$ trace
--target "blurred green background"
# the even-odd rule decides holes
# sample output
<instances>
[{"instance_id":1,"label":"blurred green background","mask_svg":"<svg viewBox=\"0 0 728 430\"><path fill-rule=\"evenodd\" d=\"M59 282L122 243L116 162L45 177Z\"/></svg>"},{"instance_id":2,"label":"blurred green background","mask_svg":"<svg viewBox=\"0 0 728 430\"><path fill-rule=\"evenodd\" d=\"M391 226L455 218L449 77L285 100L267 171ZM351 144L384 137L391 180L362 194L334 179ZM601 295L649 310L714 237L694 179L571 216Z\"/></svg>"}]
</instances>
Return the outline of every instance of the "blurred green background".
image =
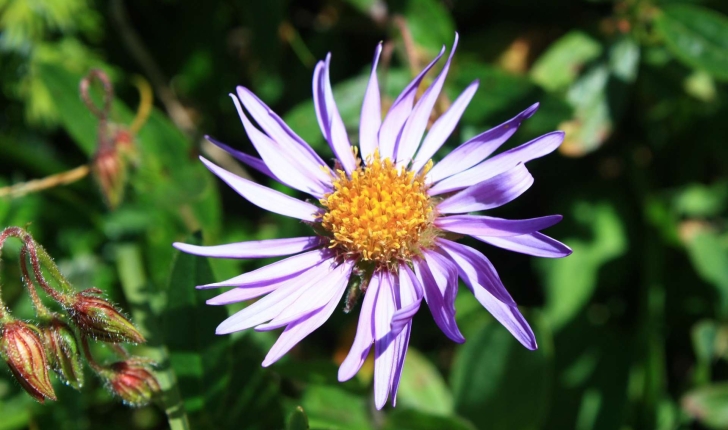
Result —
<instances>
[{"instance_id":1,"label":"blurred green background","mask_svg":"<svg viewBox=\"0 0 728 430\"><path fill-rule=\"evenodd\" d=\"M99 287L130 313L150 341L132 351L158 360L162 384L182 397L171 423L179 428L183 411L193 428L305 428L306 418L312 428L371 429L623 429L728 428L728 85L728 3L724 1L430 0L219 1L173 0L0 0L0 188L56 174L89 162L98 141L98 123L79 98L78 82L93 67L111 75L116 95L109 121L128 127L138 108L140 76L152 85L155 108L134 139L139 156L131 164L123 202L110 211L92 178L14 198L0 197L0 226L27 226L77 288ZM563 129L568 137L558 152L528 165L537 182L521 199L494 213L520 219L560 212L565 221L546 232L574 248L573 256L557 261L514 254L470 240L491 259L537 334L540 350L527 352L463 288L457 300L457 319L468 342L460 346L447 341L425 311L417 315L396 408L376 412L372 400L370 364L345 385L336 382L336 369L351 344L358 315L339 312L278 363L265 370L259 365L278 333L248 331L231 336L215 337L213 328L235 309L203 305L213 293L194 290L195 285L229 278L266 262L210 260L176 254L170 245L201 230L204 244L304 235L307 228L295 220L259 211L210 175L196 159L202 153L227 168L267 184L268 178L246 171L201 139L205 133L253 154L228 94L239 84L251 88L327 159L332 156L320 133L310 99L313 65L331 51L334 93L350 134L355 137L361 102L376 44L383 39L389 48L380 63L380 78L389 104L411 76L459 31L461 39L439 108L441 112L474 78L482 82L448 148L509 118L539 100L542 107L505 146L512 147L550 130ZM81 393L56 383L57 403L37 405L4 370L0 374L0 429L168 428L165 410L178 406L169 395L162 404L131 410L112 397L90 374ZM22 286L17 263L19 243L9 242L3 250L3 299L19 317L32 318L32 309Z\"/></svg>"}]
</instances>

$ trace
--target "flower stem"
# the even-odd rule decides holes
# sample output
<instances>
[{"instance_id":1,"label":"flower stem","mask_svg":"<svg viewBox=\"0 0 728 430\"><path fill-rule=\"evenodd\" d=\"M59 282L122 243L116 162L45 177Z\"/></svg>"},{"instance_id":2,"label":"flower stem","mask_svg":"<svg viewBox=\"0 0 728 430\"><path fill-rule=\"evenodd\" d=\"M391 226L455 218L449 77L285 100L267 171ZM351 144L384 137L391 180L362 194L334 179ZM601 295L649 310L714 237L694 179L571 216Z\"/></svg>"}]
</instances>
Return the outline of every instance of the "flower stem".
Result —
<instances>
[{"instance_id":1,"label":"flower stem","mask_svg":"<svg viewBox=\"0 0 728 430\"><path fill-rule=\"evenodd\" d=\"M87 336L82 334L81 336L81 340L83 353L90 367L97 373L102 373L104 369L101 365L97 363L91 354Z\"/></svg>"},{"instance_id":2,"label":"flower stem","mask_svg":"<svg viewBox=\"0 0 728 430\"><path fill-rule=\"evenodd\" d=\"M38 316L42 318L49 318L52 314L50 310L43 304L36 290L36 286L29 273L27 265L28 255L27 247L22 247L20 254L20 263L23 276L23 282L27 289L33 305Z\"/></svg>"},{"instance_id":3,"label":"flower stem","mask_svg":"<svg viewBox=\"0 0 728 430\"><path fill-rule=\"evenodd\" d=\"M82 179L88 175L90 170L87 165L83 165L70 170L40 179L33 180L0 188L0 198L4 197L15 198L63 185L67 185Z\"/></svg>"},{"instance_id":4,"label":"flower stem","mask_svg":"<svg viewBox=\"0 0 728 430\"><path fill-rule=\"evenodd\" d=\"M147 121L153 106L153 91L148 81L140 76L134 76L133 81L139 92L140 96L140 100L135 117L129 128L130 132L135 135Z\"/></svg>"}]
</instances>

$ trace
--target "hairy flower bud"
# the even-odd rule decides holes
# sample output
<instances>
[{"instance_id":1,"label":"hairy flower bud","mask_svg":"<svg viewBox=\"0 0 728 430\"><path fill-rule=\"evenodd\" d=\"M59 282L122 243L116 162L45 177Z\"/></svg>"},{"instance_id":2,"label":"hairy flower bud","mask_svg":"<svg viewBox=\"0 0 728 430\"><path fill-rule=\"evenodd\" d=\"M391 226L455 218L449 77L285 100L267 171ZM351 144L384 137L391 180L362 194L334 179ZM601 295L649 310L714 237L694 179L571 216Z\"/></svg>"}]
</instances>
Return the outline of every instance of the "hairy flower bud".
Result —
<instances>
[{"instance_id":1,"label":"hairy flower bud","mask_svg":"<svg viewBox=\"0 0 728 430\"><path fill-rule=\"evenodd\" d=\"M41 327L47 357L50 366L62 381L73 388L78 389L82 387L84 379L82 358L76 336L72 328L58 318L54 318L51 322Z\"/></svg>"},{"instance_id":2,"label":"hairy flower bud","mask_svg":"<svg viewBox=\"0 0 728 430\"><path fill-rule=\"evenodd\" d=\"M131 406L143 406L149 404L153 399L161 390L159 383L151 370L151 362L137 358L131 358L124 361L114 363L101 372L101 376L106 379L107 386L113 393L117 395L127 404Z\"/></svg>"},{"instance_id":3,"label":"hairy flower bud","mask_svg":"<svg viewBox=\"0 0 728 430\"><path fill-rule=\"evenodd\" d=\"M109 302L98 296L103 292L94 288L77 293L73 298L67 310L74 324L85 334L97 340L114 343L128 342L133 343L142 343L146 342L145 338L127 318Z\"/></svg>"},{"instance_id":4,"label":"hairy flower bud","mask_svg":"<svg viewBox=\"0 0 728 430\"><path fill-rule=\"evenodd\" d=\"M113 209L122 201L126 182L127 171L126 162L115 147L109 147L97 152L92 159L91 168L94 177L108 206Z\"/></svg>"},{"instance_id":5,"label":"hairy flower bud","mask_svg":"<svg viewBox=\"0 0 728 430\"><path fill-rule=\"evenodd\" d=\"M48 375L48 364L45 352L37 328L24 322L15 320L7 323L3 326L0 338L0 353L6 362L13 375L25 391L41 403L46 399L57 400Z\"/></svg>"}]
</instances>

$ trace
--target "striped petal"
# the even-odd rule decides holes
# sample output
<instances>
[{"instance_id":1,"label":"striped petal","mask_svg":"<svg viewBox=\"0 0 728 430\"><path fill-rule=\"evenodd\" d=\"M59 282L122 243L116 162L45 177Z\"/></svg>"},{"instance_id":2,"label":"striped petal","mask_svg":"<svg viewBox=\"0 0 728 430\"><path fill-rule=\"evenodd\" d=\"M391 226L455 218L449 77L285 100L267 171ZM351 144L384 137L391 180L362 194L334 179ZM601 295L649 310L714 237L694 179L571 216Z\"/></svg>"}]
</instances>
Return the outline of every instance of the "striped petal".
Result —
<instances>
[{"instance_id":1,"label":"striped petal","mask_svg":"<svg viewBox=\"0 0 728 430\"><path fill-rule=\"evenodd\" d=\"M443 217L436 219L434 224L439 228L444 230L462 234L493 237L505 237L526 234L550 227L561 221L562 215L554 215L530 219L520 220L511 220L486 216L470 215L455 215L453 216Z\"/></svg>"},{"instance_id":2,"label":"striped petal","mask_svg":"<svg viewBox=\"0 0 728 430\"><path fill-rule=\"evenodd\" d=\"M289 255L301 252L319 246L323 244L322 239L318 236L296 238L274 239L242 242L212 246L202 246L186 244L177 242L172 245L177 249L187 253L206 257L239 259L262 258Z\"/></svg>"},{"instance_id":3,"label":"striped petal","mask_svg":"<svg viewBox=\"0 0 728 430\"><path fill-rule=\"evenodd\" d=\"M382 280L382 272L378 271L373 274L369 283L361 306L356 334L351 348L347 356L342 363L338 372L338 380L341 382L351 379L360 369L366 359L374 340L374 316L377 300L377 296Z\"/></svg>"},{"instance_id":4,"label":"striped petal","mask_svg":"<svg viewBox=\"0 0 728 430\"><path fill-rule=\"evenodd\" d=\"M465 189L447 198L437 205L437 209L441 214L462 213L491 209L501 206L517 198L533 184L534 180L524 165L520 164L512 169L501 174Z\"/></svg>"},{"instance_id":5,"label":"striped petal","mask_svg":"<svg viewBox=\"0 0 728 430\"><path fill-rule=\"evenodd\" d=\"M363 101L359 128L360 138L359 144L360 148L360 155L362 160L366 161L367 157L373 154L378 145L378 133L381 126L381 103L379 85L376 72L379 59L382 49L382 41L377 46L375 53L370 77L364 97Z\"/></svg>"},{"instance_id":6,"label":"striped petal","mask_svg":"<svg viewBox=\"0 0 728 430\"><path fill-rule=\"evenodd\" d=\"M528 234L509 237L495 237L473 236L477 239L489 244L512 251L539 257L552 258L562 258L571 254L572 250L566 245L548 236L538 232Z\"/></svg>"},{"instance_id":7,"label":"striped petal","mask_svg":"<svg viewBox=\"0 0 728 430\"><path fill-rule=\"evenodd\" d=\"M449 70L452 59L457 47L459 37L456 32L454 43L449 56L442 70L420 98L408 118L397 144L394 152L396 160L398 166L404 164L409 164L421 142L423 134L426 128L433 108L438 98Z\"/></svg>"},{"instance_id":8,"label":"striped petal","mask_svg":"<svg viewBox=\"0 0 728 430\"><path fill-rule=\"evenodd\" d=\"M216 334L227 334L253 327L271 320L277 316L306 292L317 285L332 271L332 259L306 272L301 276L296 278L295 282L291 282L277 289L260 300L226 319L217 327Z\"/></svg>"},{"instance_id":9,"label":"striped petal","mask_svg":"<svg viewBox=\"0 0 728 430\"><path fill-rule=\"evenodd\" d=\"M330 258L328 249L318 249L284 259L252 271L248 272L225 281L198 286L197 289L206 289L224 287L261 287L269 284L287 280L297 275Z\"/></svg>"},{"instance_id":10,"label":"striped petal","mask_svg":"<svg viewBox=\"0 0 728 430\"><path fill-rule=\"evenodd\" d=\"M457 268L460 276L479 302L520 342L527 348L533 350L537 348L535 336L532 330L503 286L498 275L490 262L481 254L473 249L463 245L444 240L439 240L443 250L448 254ZM496 294L501 295L505 294L507 300L497 297Z\"/></svg>"},{"instance_id":11,"label":"striped petal","mask_svg":"<svg viewBox=\"0 0 728 430\"><path fill-rule=\"evenodd\" d=\"M449 177L435 184L431 189L431 195L441 194L445 192L456 191L493 177L509 170L521 163L525 163L534 159L551 153L563 142L564 132L557 131L539 137L525 144L497 155L467 170Z\"/></svg>"},{"instance_id":12,"label":"striped petal","mask_svg":"<svg viewBox=\"0 0 728 430\"><path fill-rule=\"evenodd\" d=\"M477 90L480 82L476 80L469 85L452 104L445 113L436 120L430 129L418 151L412 165L412 171L419 172L425 165L443 145L449 137L457 125L465 110Z\"/></svg>"},{"instance_id":13,"label":"striped petal","mask_svg":"<svg viewBox=\"0 0 728 430\"><path fill-rule=\"evenodd\" d=\"M246 199L257 206L269 211L299 219L313 222L317 220L321 209L314 205L291 197L279 192L240 177L226 170L221 168L203 157L199 157L205 166L225 182L239 194Z\"/></svg>"},{"instance_id":14,"label":"striped petal","mask_svg":"<svg viewBox=\"0 0 728 430\"><path fill-rule=\"evenodd\" d=\"M349 174L356 169L356 163L344 124L334 100L329 75L329 68L331 55L328 54L325 62L319 62L316 67L314 73L314 102L320 127L332 150L344 169Z\"/></svg>"},{"instance_id":15,"label":"striped petal","mask_svg":"<svg viewBox=\"0 0 728 430\"><path fill-rule=\"evenodd\" d=\"M494 152L517 131L523 120L531 117L540 105L536 103L510 120L479 135L474 137L456 148L446 156L432 168L428 175L432 183L437 182L445 178L464 171L484 160Z\"/></svg>"},{"instance_id":16,"label":"striped petal","mask_svg":"<svg viewBox=\"0 0 728 430\"><path fill-rule=\"evenodd\" d=\"M310 194L319 198L331 190L331 180L325 185L318 181L312 172L319 171L318 167L305 166L300 163L304 158L293 152L290 145L283 145L267 136L255 127L246 116L240 103L236 97L231 94L240 118L248 136L266 165L281 182L293 188Z\"/></svg>"},{"instance_id":17,"label":"striped petal","mask_svg":"<svg viewBox=\"0 0 728 430\"><path fill-rule=\"evenodd\" d=\"M442 56L445 50L444 45L437 57L421 71L419 75L406 87L393 103L386 116L379 131L378 139L379 143L379 150L381 158L393 158L397 139L405 122L411 113L415 97L419 86L424 77Z\"/></svg>"}]
</instances>

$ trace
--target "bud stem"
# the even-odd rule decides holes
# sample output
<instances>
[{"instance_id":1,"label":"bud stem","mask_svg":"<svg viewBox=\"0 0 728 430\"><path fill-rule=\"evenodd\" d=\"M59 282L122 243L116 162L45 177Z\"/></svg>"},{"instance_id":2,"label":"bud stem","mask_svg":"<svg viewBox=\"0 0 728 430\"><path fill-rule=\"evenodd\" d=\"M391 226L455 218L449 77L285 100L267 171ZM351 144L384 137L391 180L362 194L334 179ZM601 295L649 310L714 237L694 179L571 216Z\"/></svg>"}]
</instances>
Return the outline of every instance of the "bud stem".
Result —
<instances>
[{"instance_id":1,"label":"bud stem","mask_svg":"<svg viewBox=\"0 0 728 430\"><path fill-rule=\"evenodd\" d=\"M101 365L96 362L91 353L88 341L88 337L82 333L81 338L82 349L85 357L90 367L97 373L102 373L104 369Z\"/></svg>"},{"instance_id":2,"label":"bud stem","mask_svg":"<svg viewBox=\"0 0 728 430\"><path fill-rule=\"evenodd\" d=\"M36 286L29 273L27 265L28 255L27 247L22 247L20 254L20 263L23 276L23 282L27 289L33 305L36 310L37 315L42 318L49 318L52 314L50 310L43 304L36 290Z\"/></svg>"}]
</instances>

